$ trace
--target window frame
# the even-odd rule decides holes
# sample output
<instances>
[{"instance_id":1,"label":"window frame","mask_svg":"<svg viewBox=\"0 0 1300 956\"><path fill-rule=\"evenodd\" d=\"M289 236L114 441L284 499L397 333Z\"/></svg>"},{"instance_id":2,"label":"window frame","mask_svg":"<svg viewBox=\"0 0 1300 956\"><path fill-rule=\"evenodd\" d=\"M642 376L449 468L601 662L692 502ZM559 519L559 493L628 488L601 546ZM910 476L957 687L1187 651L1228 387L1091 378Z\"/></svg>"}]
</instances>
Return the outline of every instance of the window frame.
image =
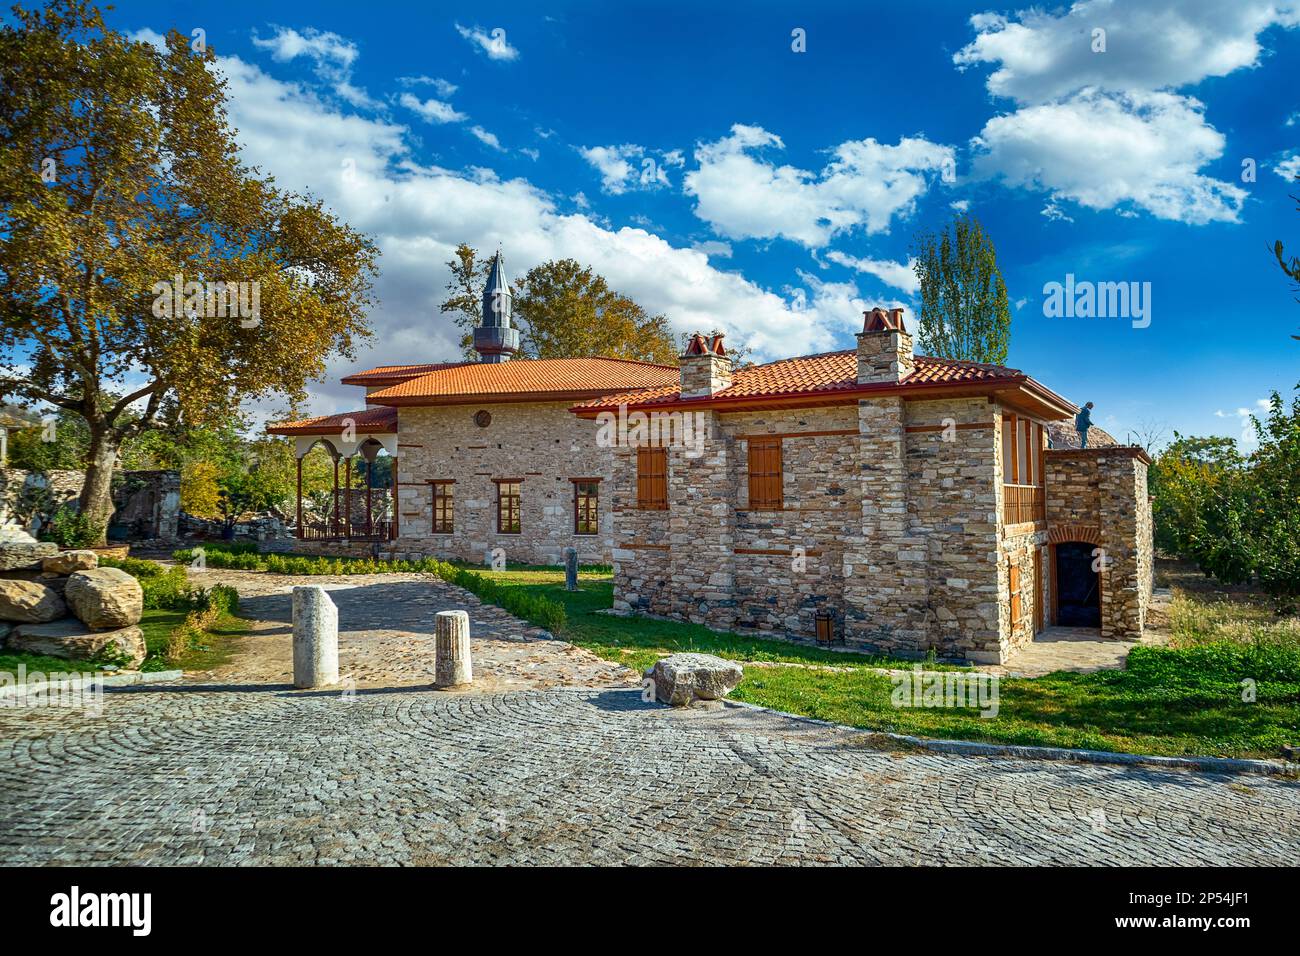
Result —
<instances>
[{"instance_id":1,"label":"window frame","mask_svg":"<svg viewBox=\"0 0 1300 956\"><path fill-rule=\"evenodd\" d=\"M575 536L599 536L599 491L601 478L570 478L573 488L573 532ZM590 512L587 518L592 529L588 531L581 530L583 523L583 504L589 502L586 509ZM585 494L580 491L581 486L590 486L590 492Z\"/></svg>"},{"instance_id":2,"label":"window frame","mask_svg":"<svg viewBox=\"0 0 1300 956\"><path fill-rule=\"evenodd\" d=\"M430 481L431 493L431 534L445 534L450 535L455 533L455 480L444 479ZM444 505L443 514L445 521L445 526L441 525L439 520L440 502Z\"/></svg>"},{"instance_id":3,"label":"window frame","mask_svg":"<svg viewBox=\"0 0 1300 956\"><path fill-rule=\"evenodd\" d=\"M1012 561L1009 565L1009 580L1010 602L1011 626L1017 626L1023 619L1023 603L1020 588L1020 567Z\"/></svg>"},{"instance_id":4,"label":"window frame","mask_svg":"<svg viewBox=\"0 0 1300 956\"><path fill-rule=\"evenodd\" d=\"M517 535L522 534L522 488L523 480L515 478L493 479L497 492L497 510L496 533L500 535ZM513 516L515 528L512 530L507 527L504 518L506 513L502 506L507 502L513 502L508 512ZM512 485L517 490L512 494L506 492L504 488Z\"/></svg>"}]
</instances>

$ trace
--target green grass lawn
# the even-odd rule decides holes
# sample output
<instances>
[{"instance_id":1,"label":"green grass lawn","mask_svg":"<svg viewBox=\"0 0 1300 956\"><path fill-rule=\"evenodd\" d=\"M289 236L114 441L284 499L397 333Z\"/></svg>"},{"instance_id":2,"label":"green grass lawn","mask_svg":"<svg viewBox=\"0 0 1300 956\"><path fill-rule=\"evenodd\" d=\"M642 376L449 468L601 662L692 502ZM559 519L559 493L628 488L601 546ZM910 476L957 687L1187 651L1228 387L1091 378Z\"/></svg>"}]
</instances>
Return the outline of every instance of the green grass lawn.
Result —
<instances>
[{"instance_id":1,"label":"green grass lawn","mask_svg":"<svg viewBox=\"0 0 1300 956\"><path fill-rule=\"evenodd\" d=\"M170 631L183 622L186 612L180 610L145 609L140 623L148 651L141 671L161 671L179 668L188 670L212 668L229 658L228 638L246 632L246 625L240 618L228 615L220 619L208 633L210 638L202 647L194 649L178 663L169 663L162 658ZM10 653L0 650L0 671L17 675L19 664L25 665L27 674L39 673L98 671L97 667L90 666L83 662L31 654Z\"/></svg>"},{"instance_id":2,"label":"green grass lawn","mask_svg":"<svg viewBox=\"0 0 1300 956\"><path fill-rule=\"evenodd\" d=\"M491 578L564 604L569 618L563 637L605 658L641 671L667 652L701 651L736 660L836 666L849 670L833 671L796 667L749 667L733 698L777 709L858 727L932 737L1159 754L1277 757L1283 744L1300 744L1300 656L1288 650L1279 657L1255 657L1218 643L1183 649L1138 648L1131 657L1129 670L1082 674L1060 672L1036 679L1002 679L997 717L982 718L977 710L957 708L902 708L891 705L892 680L871 667L910 667L913 662L868 655L850 654L747 636L718 634L698 625L596 614L612 604L612 582L608 573L581 573L578 593L565 592L561 569L522 568L484 574ZM1256 679L1255 703L1242 702L1241 677Z\"/></svg>"}]
</instances>

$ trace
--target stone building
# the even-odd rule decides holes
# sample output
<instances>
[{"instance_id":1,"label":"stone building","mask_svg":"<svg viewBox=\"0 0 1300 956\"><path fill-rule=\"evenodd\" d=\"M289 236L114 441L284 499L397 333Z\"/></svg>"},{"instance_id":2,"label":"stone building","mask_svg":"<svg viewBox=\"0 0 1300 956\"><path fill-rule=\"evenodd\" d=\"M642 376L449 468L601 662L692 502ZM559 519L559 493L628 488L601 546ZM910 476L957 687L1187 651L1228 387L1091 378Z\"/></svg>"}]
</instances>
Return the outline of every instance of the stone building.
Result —
<instances>
[{"instance_id":1,"label":"stone building","mask_svg":"<svg viewBox=\"0 0 1300 956\"><path fill-rule=\"evenodd\" d=\"M895 654L998 663L1051 623L1099 628L1104 636L1131 637L1142 632L1151 588L1152 552L1145 454L1113 443L1085 450L1067 448L1076 406L1017 369L915 355L899 310L869 312L855 348L734 370L721 338L694 337L676 368L609 358L518 360L519 334L511 325L511 294L498 253L483 295L483 324L472 334L479 361L376 367L342 379L366 390L364 410L276 425L270 432L293 437L299 462L318 443L335 459L335 489L327 513L313 518L297 507L297 546L300 550L556 563L571 545L585 562L613 562L616 611L669 616L718 628L827 639ZM383 453L395 458L392 489L353 488L353 459L372 461Z\"/></svg>"},{"instance_id":2,"label":"stone building","mask_svg":"<svg viewBox=\"0 0 1300 956\"><path fill-rule=\"evenodd\" d=\"M318 443L335 459L335 503L317 521L304 514L300 491L297 515L298 551L431 555L475 561L559 563L566 547L576 547L583 563L610 561L613 525L605 494L613 458L597 442L597 425L569 413L573 404L614 393L677 382L677 368L612 358L518 360L519 331L511 326L512 297L500 253L496 254L483 295L483 324L474 330L473 341L480 360L376 368L349 375L341 381L364 388L366 409L272 426L269 432L294 438L300 473L302 458ZM395 458L393 487L367 496L351 486L354 459L373 462L382 453Z\"/></svg>"},{"instance_id":3,"label":"stone building","mask_svg":"<svg viewBox=\"0 0 1300 956\"><path fill-rule=\"evenodd\" d=\"M1104 637L1134 637L1142 632L1152 581L1151 525L1144 452L1126 447L1048 450L1048 428L1079 409L1017 369L915 355L899 310L869 312L856 348L734 370L721 340L695 336L681 359L679 381L578 403L573 413L615 432L607 502L613 518L615 610L675 617L716 628L838 640L851 647L997 664L1051 623L1099 627Z\"/></svg>"}]
</instances>

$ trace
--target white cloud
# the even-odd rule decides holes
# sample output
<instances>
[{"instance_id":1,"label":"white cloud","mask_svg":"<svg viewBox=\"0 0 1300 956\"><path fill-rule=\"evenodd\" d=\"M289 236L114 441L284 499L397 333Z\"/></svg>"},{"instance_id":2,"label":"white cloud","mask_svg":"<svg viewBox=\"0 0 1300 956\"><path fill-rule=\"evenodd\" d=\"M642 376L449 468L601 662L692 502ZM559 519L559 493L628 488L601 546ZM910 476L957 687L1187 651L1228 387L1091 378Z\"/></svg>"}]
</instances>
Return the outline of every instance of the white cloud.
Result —
<instances>
[{"instance_id":1,"label":"white cloud","mask_svg":"<svg viewBox=\"0 0 1300 956\"><path fill-rule=\"evenodd\" d=\"M1232 412L1226 412L1220 409L1214 412L1215 417L1223 419L1237 418L1237 423L1239 428L1238 441L1243 446L1255 446L1258 442L1258 437L1255 432L1251 417L1267 413L1271 406L1270 399L1256 399L1253 408L1239 407Z\"/></svg>"},{"instance_id":2,"label":"white cloud","mask_svg":"<svg viewBox=\"0 0 1300 956\"><path fill-rule=\"evenodd\" d=\"M963 69L982 64L997 64L986 83L990 93L1025 103L1039 103L1062 97L1086 85L1114 91L1173 89L1257 65L1262 51L1257 36L1272 25L1291 27L1300 23L1300 10L1295 3L1266 0L1150 0L1139 3L1120 3L1109 0L1083 0L1058 13L1035 8L1020 11L1010 17L986 12L970 18L977 37L954 56L954 62ZM1105 52L1093 52L1095 29L1105 30Z\"/></svg>"},{"instance_id":3,"label":"white cloud","mask_svg":"<svg viewBox=\"0 0 1300 956\"><path fill-rule=\"evenodd\" d=\"M504 151L497 136L478 125L473 125L469 130L478 140L493 149L499 151Z\"/></svg>"},{"instance_id":4,"label":"white cloud","mask_svg":"<svg viewBox=\"0 0 1300 956\"><path fill-rule=\"evenodd\" d=\"M303 33L290 28L276 26L273 37L263 38L253 33L252 42L255 47L270 51L276 62L287 62L303 55L313 62L316 74L331 85L337 95L353 106L368 109L378 108L380 104L351 82L352 67L359 53L353 42L335 33L305 27Z\"/></svg>"},{"instance_id":5,"label":"white cloud","mask_svg":"<svg viewBox=\"0 0 1300 956\"><path fill-rule=\"evenodd\" d=\"M633 188L656 188L670 185L665 166L680 166L685 162L680 151L660 152L658 160L644 147L632 144L589 147L577 147L577 151L601 174L603 192L616 195L622 194Z\"/></svg>"},{"instance_id":6,"label":"white cloud","mask_svg":"<svg viewBox=\"0 0 1300 956\"><path fill-rule=\"evenodd\" d=\"M1054 199L1066 198L1092 209L1107 209L1130 202L1158 217L1198 224L1214 221L1235 221L1247 193L1236 185L1199 174L1198 168L1222 155L1226 138L1204 122L1202 103L1192 98L1169 93L1132 92L1120 95L1087 88L1063 101L1024 108L989 120L979 137L974 138L976 174L1001 178L1010 185L1049 191Z\"/></svg>"},{"instance_id":7,"label":"white cloud","mask_svg":"<svg viewBox=\"0 0 1300 956\"><path fill-rule=\"evenodd\" d=\"M949 205L951 209L960 213L964 213L968 211L971 205L969 200L958 200L950 203Z\"/></svg>"},{"instance_id":8,"label":"white cloud","mask_svg":"<svg viewBox=\"0 0 1300 956\"><path fill-rule=\"evenodd\" d=\"M832 160L818 173L787 165L779 166L759 154L763 150L785 148L781 138L759 127L736 124L729 135L715 142L698 144L694 154L698 167L685 175L685 190L697 199L695 212L721 235L732 239L785 237L811 248L823 247L835 236L861 226L869 233L887 232L895 217L908 217L934 177L955 167L954 149L917 137L901 139L895 147L869 139L844 142L832 150Z\"/></svg>"},{"instance_id":9,"label":"white cloud","mask_svg":"<svg viewBox=\"0 0 1300 956\"><path fill-rule=\"evenodd\" d=\"M491 59L503 61L513 61L519 57L519 51L507 41L505 29L497 27L487 32L477 26L468 29L457 22L456 29L459 34Z\"/></svg>"},{"instance_id":10,"label":"white cloud","mask_svg":"<svg viewBox=\"0 0 1300 956\"><path fill-rule=\"evenodd\" d=\"M1258 65L1264 52L1258 36L1273 25L1289 28L1300 24L1300 8L1296 3L1265 0L1159 0L1122 4L1108 0L1084 0L1050 13L1034 7L1009 16L986 12L970 18L976 37L953 57L960 70L987 63L997 66L986 80L989 93L1017 101L1016 111L990 119L972 145L982 154L976 163L976 174L1002 177L1009 185L1049 191L1053 200L1070 199L1092 209L1114 209L1119 215L1135 215L1134 206L1161 218L1196 224L1237 220L1247 193L1236 184L1202 175L1201 167L1223 155L1224 137L1207 122L1200 101L1174 92L1177 88Z\"/></svg>"},{"instance_id":11,"label":"white cloud","mask_svg":"<svg viewBox=\"0 0 1300 956\"><path fill-rule=\"evenodd\" d=\"M1057 202L1053 201L1048 203L1040 210L1040 214L1050 221L1060 221L1070 223L1074 223L1074 219L1064 212Z\"/></svg>"},{"instance_id":12,"label":"white cloud","mask_svg":"<svg viewBox=\"0 0 1300 956\"><path fill-rule=\"evenodd\" d=\"M416 162L408 146L409 129L380 119L345 114L301 84L283 82L232 56L218 60L229 79L230 110L244 160L275 176L282 187L314 194L343 220L374 238L382 253L372 321L376 334L354 361L334 361L325 382L314 388L311 411L323 413L355 408L360 401L357 389L339 385L336 379L359 366L457 357L459 330L438 309L449 275L445 264L461 241L481 250L503 248L509 270L516 275L547 259L572 257L589 265L652 312L666 315L677 332L718 327L753 345L759 359L830 349L840 331L860 328L860 310L843 315L851 286L810 283L805 308L797 313L785 298L750 281L739 273L715 270L704 251L678 247L642 228L607 226L585 211L562 213L554 197L521 178L503 180L489 169L451 170Z\"/></svg>"},{"instance_id":13,"label":"white cloud","mask_svg":"<svg viewBox=\"0 0 1300 956\"><path fill-rule=\"evenodd\" d=\"M436 78L423 75L398 77L398 82L404 86L432 85L439 96L445 99L450 98L460 87L442 78Z\"/></svg>"},{"instance_id":14,"label":"white cloud","mask_svg":"<svg viewBox=\"0 0 1300 956\"><path fill-rule=\"evenodd\" d=\"M1300 176L1300 151L1291 151L1283 155L1282 159L1273 165L1273 171L1279 176L1289 181L1293 181Z\"/></svg>"},{"instance_id":15,"label":"white cloud","mask_svg":"<svg viewBox=\"0 0 1300 956\"><path fill-rule=\"evenodd\" d=\"M831 250L826 254L829 260L859 272L871 275L888 285L914 296L919 290L919 280L914 272L916 260L912 257L904 263L866 258L855 258L836 250Z\"/></svg>"},{"instance_id":16,"label":"white cloud","mask_svg":"<svg viewBox=\"0 0 1300 956\"><path fill-rule=\"evenodd\" d=\"M715 240L704 241L693 243L692 248L705 254L712 257L725 258L730 258L733 253L732 246L728 243Z\"/></svg>"},{"instance_id":17,"label":"white cloud","mask_svg":"<svg viewBox=\"0 0 1300 956\"><path fill-rule=\"evenodd\" d=\"M410 93L403 93L399 99L400 104L416 113L429 122L440 124L463 121L467 118L466 114L457 111L450 104L434 99L422 100Z\"/></svg>"}]
</instances>

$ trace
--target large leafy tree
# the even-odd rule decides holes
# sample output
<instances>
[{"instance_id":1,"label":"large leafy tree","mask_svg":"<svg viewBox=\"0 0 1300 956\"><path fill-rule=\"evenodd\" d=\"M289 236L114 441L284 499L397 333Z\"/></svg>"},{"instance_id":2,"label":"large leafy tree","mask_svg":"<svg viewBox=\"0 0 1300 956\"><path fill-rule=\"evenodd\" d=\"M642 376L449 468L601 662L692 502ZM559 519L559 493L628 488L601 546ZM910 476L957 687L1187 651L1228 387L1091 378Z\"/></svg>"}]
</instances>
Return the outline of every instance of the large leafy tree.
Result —
<instances>
[{"instance_id":1,"label":"large leafy tree","mask_svg":"<svg viewBox=\"0 0 1300 956\"><path fill-rule=\"evenodd\" d=\"M514 282L513 322L521 331L521 356L529 358L562 358L601 355L676 365L678 348L665 316L652 315L632 299L612 289L603 277L572 259L545 261ZM462 330L461 346L467 358L474 359L471 330L481 323L481 296L491 261L463 243L448 264L451 275L440 311L452 314Z\"/></svg>"},{"instance_id":2,"label":"large leafy tree","mask_svg":"<svg viewBox=\"0 0 1300 956\"><path fill-rule=\"evenodd\" d=\"M368 239L335 220L318 202L279 189L240 161L213 52L172 31L162 50L107 29L98 12L80 0L57 0L39 11L16 8L0 32L0 142L0 338L0 393L79 414L89 431L81 509L102 535L111 512L111 475L123 442L155 426L169 402L192 425L227 417L240 401L279 393L298 400L332 354L353 355L355 339L365 335L377 251ZM157 289L180 275L185 283L256 283L261 302L258 316L215 317L201 290L177 311Z\"/></svg>"},{"instance_id":3,"label":"large leafy tree","mask_svg":"<svg viewBox=\"0 0 1300 956\"><path fill-rule=\"evenodd\" d=\"M1011 320L1006 287L997 264L995 246L976 218L960 214L940 233L921 231L914 240L914 271L918 279L921 304L918 331L921 347L928 355L1004 365L1007 357Z\"/></svg>"}]
</instances>

